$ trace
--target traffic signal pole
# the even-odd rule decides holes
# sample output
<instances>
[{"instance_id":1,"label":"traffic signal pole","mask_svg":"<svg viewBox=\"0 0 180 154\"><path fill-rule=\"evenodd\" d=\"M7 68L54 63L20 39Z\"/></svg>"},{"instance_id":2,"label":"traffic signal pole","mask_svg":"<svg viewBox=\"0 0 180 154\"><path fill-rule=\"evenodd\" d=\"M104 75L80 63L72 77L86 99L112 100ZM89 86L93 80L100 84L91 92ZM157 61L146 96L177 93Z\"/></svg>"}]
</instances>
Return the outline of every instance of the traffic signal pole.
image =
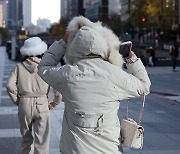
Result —
<instances>
[{"instance_id":1,"label":"traffic signal pole","mask_svg":"<svg viewBox=\"0 0 180 154\"><path fill-rule=\"evenodd\" d=\"M11 41L11 60L15 60L16 56L16 32L13 28L12 32Z\"/></svg>"}]
</instances>

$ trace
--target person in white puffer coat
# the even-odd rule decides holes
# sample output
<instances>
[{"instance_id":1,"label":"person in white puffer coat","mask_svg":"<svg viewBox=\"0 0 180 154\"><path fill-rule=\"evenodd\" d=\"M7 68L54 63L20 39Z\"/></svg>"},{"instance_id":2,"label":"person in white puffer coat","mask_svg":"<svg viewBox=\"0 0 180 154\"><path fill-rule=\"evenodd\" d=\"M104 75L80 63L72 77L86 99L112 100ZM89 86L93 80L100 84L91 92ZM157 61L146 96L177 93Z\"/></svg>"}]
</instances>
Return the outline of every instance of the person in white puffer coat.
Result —
<instances>
[{"instance_id":1,"label":"person in white puffer coat","mask_svg":"<svg viewBox=\"0 0 180 154\"><path fill-rule=\"evenodd\" d=\"M126 65L128 70L128 74L122 68L124 61L122 57L119 53L120 42L118 38L111 30L106 27L103 27L100 22L94 23L81 16L72 19L67 28L64 38L53 43L44 55L38 67L38 73L42 78L45 81L57 90L62 94L65 107L63 118L61 139L60 144L60 153L65 154L121 154L120 131L120 124L117 112L119 108L119 100L137 97L148 94L151 83L145 68L139 58L138 59L132 50L129 55L129 56L126 60ZM66 63L63 67L58 67L59 60L65 55Z\"/></svg>"},{"instance_id":2,"label":"person in white puffer coat","mask_svg":"<svg viewBox=\"0 0 180 154\"><path fill-rule=\"evenodd\" d=\"M16 65L9 77L7 84L7 91L11 99L18 107L18 115L20 126L20 131L22 136L20 154L49 154L50 127L49 108L52 109L55 105L60 103L61 99L61 94L55 90L53 102L49 103L47 97L49 89L49 85L41 79L41 78L37 73L38 69L37 68L42 56L47 49L47 44L38 37L32 37L24 41L24 46L20 50L21 54L24 58L24 60ZM34 132L34 136L32 133L32 128Z\"/></svg>"}]
</instances>

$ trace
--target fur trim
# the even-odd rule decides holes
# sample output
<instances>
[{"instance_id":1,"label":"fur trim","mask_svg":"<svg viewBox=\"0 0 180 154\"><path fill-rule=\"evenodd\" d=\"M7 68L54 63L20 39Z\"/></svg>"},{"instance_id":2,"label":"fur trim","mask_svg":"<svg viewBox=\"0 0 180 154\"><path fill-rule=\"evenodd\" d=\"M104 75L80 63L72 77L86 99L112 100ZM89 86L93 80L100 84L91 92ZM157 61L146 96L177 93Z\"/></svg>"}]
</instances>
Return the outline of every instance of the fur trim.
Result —
<instances>
[{"instance_id":1,"label":"fur trim","mask_svg":"<svg viewBox=\"0 0 180 154\"><path fill-rule=\"evenodd\" d=\"M20 51L22 56L35 56L43 54L47 49L47 44L38 37L32 37L30 38L26 40L25 39L24 45L25 46L21 47Z\"/></svg>"},{"instance_id":2,"label":"fur trim","mask_svg":"<svg viewBox=\"0 0 180 154\"><path fill-rule=\"evenodd\" d=\"M118 66L122 66L124 62L124 61L121 54L119 54L119 49L120 43L121 43L116 35L108 28L104 26L103 27L101 22L98 22L100 21L94 23L92 22L88 19L82 16L77 16L79 17L74 17L69 23L67 29L67 30L69 33L68 41L67 46L67 52L65 56L68 61L69 56L68 58L68 50L71 44L73 39L78 31L82 26L87 26L99 32L101 35L106 41L108 45L109 49L107 54L109 55L108 60L111 63Z\"/></svg>"}]
</instances>

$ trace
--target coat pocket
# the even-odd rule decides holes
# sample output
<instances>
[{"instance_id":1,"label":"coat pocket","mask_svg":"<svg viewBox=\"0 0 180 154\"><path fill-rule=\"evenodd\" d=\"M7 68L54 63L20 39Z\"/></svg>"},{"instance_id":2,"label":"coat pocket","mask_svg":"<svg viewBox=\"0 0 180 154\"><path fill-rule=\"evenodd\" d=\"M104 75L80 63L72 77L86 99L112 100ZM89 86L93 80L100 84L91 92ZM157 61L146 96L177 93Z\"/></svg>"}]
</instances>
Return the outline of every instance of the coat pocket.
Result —
<instances>
[{"instance_id":1,"label":"coat pocket","mask_svg":"<svg viewBox=\"0 0 180 154\"><path fill-rule=\"evenodd\" d=\"M103 123L103 114L88 114L81 112L75 112L74 116L72 118L73 124L80 127L87 128L96 128L100 127Z\"/></svg>"}]
</instances>

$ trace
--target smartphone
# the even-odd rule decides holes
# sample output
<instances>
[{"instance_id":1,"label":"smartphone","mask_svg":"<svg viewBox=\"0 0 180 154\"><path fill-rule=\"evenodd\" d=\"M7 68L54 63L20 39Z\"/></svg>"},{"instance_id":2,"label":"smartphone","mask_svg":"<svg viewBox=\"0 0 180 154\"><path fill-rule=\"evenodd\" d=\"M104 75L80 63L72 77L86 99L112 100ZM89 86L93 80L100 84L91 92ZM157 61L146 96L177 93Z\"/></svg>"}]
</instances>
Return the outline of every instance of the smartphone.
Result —
<instances>
[{"instance_id":1,"label":"smartphone","mask_svg":"<svg viewBox=\"0 0 180 154\"><path fill-rule=\"evenodd\" d=\"M130 50L131 52L132 46L132 42L130 41L125 42L121 43L120 47L119 52L123 57L124 58L128 57L129 55Z\"/></svg>"}]
</instances>

